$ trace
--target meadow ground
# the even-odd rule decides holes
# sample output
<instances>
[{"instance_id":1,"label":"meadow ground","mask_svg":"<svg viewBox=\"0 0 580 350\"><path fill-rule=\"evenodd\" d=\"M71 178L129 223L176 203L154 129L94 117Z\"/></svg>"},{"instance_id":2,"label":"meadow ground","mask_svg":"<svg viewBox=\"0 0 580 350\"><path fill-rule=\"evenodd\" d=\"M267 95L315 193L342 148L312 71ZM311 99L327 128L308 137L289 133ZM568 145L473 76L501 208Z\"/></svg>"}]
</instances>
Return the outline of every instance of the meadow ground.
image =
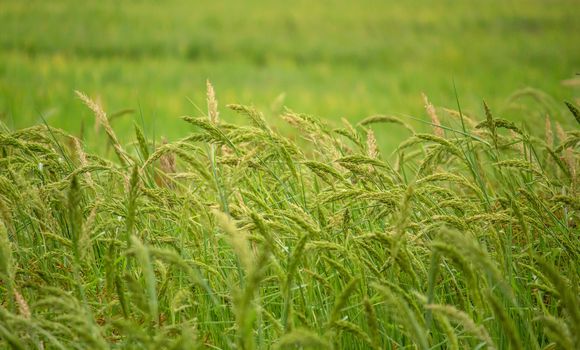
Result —
<instances>
[{"instance_id":1,"label":"meadow ground","mask_svg":"<svg viewBox=\"0 0 580 350\"><path fill-rule=\"evenodd\" d=\"M578 95L578 91L562 85L560 81L574 77L580 69L580 27L575 0L538 1L530 0L472 2L468 1L297 1L290 4L267 1L213 1L209 2L167 1L161 6L155 1L104 1L79 3L68 0L54 2L34 1L3 1L0 5L0 120L16 129L41 122L41 115L52 125L79 136L82 123L86 131L92 129L92 118L72 92L77 89L99 97L109 113L129 108L136 112L113 121L120 135L131 135L134 119L142 124L146 135L157 138L162 135L172 139L186 135L178 116L199 114L197 106L204 107L204 83L209 78L217 88L224 103L242 103L258 107L274 125L284 125L270 110L284 104L292 109L334 120L344 117L353 122L373 114L407 114L423 118L421 92L425 92L436 105L455 106L454 80L463 110L480 114L484 97L505 118L533 124L543 119L544 109L536 108L521 112L506 100L516 90L530 86L546 92L559 102ZM393 147L402 137L378 132L379 144ZM92 133L86 132L83 138L91 149L100 145ZM560 104L551 112L557 120L566 123ZM236 119L235 114L224 113L224 118Z\"/></svg>"}]
</instances>

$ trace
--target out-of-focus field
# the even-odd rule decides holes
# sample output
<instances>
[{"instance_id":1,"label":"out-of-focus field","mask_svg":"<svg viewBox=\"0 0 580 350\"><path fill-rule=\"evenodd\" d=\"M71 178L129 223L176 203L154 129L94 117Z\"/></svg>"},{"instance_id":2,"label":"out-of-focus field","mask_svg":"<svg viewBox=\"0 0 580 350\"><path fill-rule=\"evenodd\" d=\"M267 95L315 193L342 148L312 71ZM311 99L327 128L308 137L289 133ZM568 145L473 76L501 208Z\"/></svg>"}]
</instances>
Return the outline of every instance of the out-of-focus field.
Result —
<instances>
[{"instance_id":1,"label":"out-of-focus field","mask_svg":"<svg viewBox=\"0 0 580 350\"><path fill-rule=\"evenodd\" d=\"M262 110L277 110L282 104L296 110L337 120L342 117L355 121L374 113L424 115L420 93L425 92L435 104L448 106L455 104L454 81L463 110L480 113L482 97L503 117L535 123L546 111L540 107L532 114L511 109L505 99L517 89L530 86L547 92L558 102L578 96L578 90L562 85L561 80L572 78L580 69L580 25L577 0L539 1L299 1L290 3L265 1L166 1L162 3L153 1L5 1L0 2L0 119L14 129L41 122L41 115L52 125L78 135L84 130L92 130L93 116L74 96L73 90L78 89L100 99L109 113L129 107L137 112L115 119L113 125L121 135L132 131L133 119L143 124L148 135L173 138L186 134L178 117L185 114L198 115L205 109L205 81L208 77L216 88L221 103L253 104ZM382 144L393 144L397 136L379 134ZM85 132L89 145L95 142L95 135ZM276 113L266 117L275 123ZM225 118L236 118L231 114L223 113Z\"/></svg>"}]
</instances>

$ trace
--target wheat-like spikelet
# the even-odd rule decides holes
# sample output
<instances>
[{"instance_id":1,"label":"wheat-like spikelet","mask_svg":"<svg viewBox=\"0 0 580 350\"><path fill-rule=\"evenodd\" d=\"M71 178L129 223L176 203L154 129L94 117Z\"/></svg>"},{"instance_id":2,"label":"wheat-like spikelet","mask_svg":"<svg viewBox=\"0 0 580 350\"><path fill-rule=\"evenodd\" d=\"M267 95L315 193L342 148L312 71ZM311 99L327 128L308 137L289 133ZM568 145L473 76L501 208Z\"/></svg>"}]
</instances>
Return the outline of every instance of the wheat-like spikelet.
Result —
<instances>
[{"instance_id":1,"label":"wheat-like spikelet","mask_svg":"<svg viewBox=\"0 0 580 350\"><path fill-rule=\"evenodd\" d=\"M72 138L71 138L75 152L76 153L80 163L81 167L85 167L89 166L89 162L79 139L75 137L74 137ZM95 188L95 184L89 171L88 173L85 173L85 178L88 184L91 188Z\"/></svg>"},{"instance_id":2,"label":"wheat-like spikelet","mask_svg":"<svg viewBox=\"0 0 580 350\"><path fill-rule=\"evenodd\" d=\"M206 79L207 95L207 103L208 113L209 119L212 124L218 124L219 120L218 103L213 86L208 79L207 81Z\"/></svg>"},{"instance_id":3,"label":"wheat-like spikelet","mask_svg":"<svg viewBox=\"0 0 580 350\"><path fill-rule=\"evenodd\" d=\"M565 101L566 106L567 106L571 113L579 124L580 124L580 110L575 106L572 103Z\"/></svg>"},{"instance_id":4,"label":"wheat-like spikelet","mask_svg":"<svg viewBox=\"0 0 580 350\"><path fill-rule=\"evenodd\" d=\"M360 123L359 121L359 125L364 126L380 123L392 123L401 125L411 132L412 133L414 133L414 129L409 125L398 118L393 116L378 115L374 115L363 119Z\"/></svg>"},{"instance_id":5,"label":"wheat-like spikelet","mask_svg":"<svg viewBox=\"0 0 580 350\"><path fill-rule=\"evenodd\" d=\"M374 159L378 158L379 154L376 137L375 137L374 133L370 128L367 132L367 143L368 157L372 159Z\"/></svg>"},{"instance_id":6,"label":"wheat-like spikelet","mask_svg":"<svg viewBox=\"0 0 580 350\"><path fill-rule=\"evenodd\" d=\"M31 319L31 313L30 308L28 304L22 295L15 289L13 290L14 294L14 297L19 310L20 315L26 319Z\"/></svg>"},{"instance_id":7,"label":"wheat-like spikelet","mask_svg":"<svg viewBox=\"0 0 580 350\"><path fill-rule=\"evenodd\" d=\"M99 104L92 100L85 94L79 91L75 91L76 95L92 110L96 118L103 127L107 134L110 139L114 149L119 159L124 166L130 163L130 158L124 150L119 142L115 133L110 125L109 121L106 114L102 108Z\"/></svg>"},{"instance_id":8,"label":"wheat-like spikelet","mask_svg":"<svg viewBox=\"0 0 580 350\"><path fill-rule=\"evenodd\" d=\"M438 137L444 138L444 131L441 127L441 123L436 113L435 108L430 102L427 97L423 92L422 95L423 100L424 104L424 107L429 117L430 117L434 135Z\"/></svg>"},{"instance_id":9,"label":"wheat-like spikelet","mask_svg":"<svg viewBox=\"0 0 580 350\"><path fill-rule=\"evenodd\" d=\"M254 258L248 242L247 233L238 229L234 221L226 214L220 211L214 209L212 212L219 226L227 234L230 243L242 265L246 271L250 271L253 265Z\"/></svg>"},{"instance_id":10,"label":"wheat-like spikelet","mask_svg":"<svg viewBox=\"0 0 580 350\"><path fill-rule=\"evenodd\" d=\"M303 348L326 349L333 349L332 344L326 339L316 334L309 330L297 328L278 339L273 348L276 349L294 348L299 347Z\"/></svg>"},{"instance_id":11,"label":"wheat-like spikelet","mask_svg":"<svg viewBox=\"0 0 580 350\"><path fill-rule=\"evenodd\" d=\"M475 323L468 314L458 309L451 305L443 305L429 304L424 307L428 309L452 319L462 325L465 330L471 333L486 343L489 349L497 349L492 339L486 329L482 326Z\"/></svg>"},{"instance_id":12,"label":"wheat-like spikelet","mask_svg":"<svg viewBox=\"0 0 580 350\"><path fill-rule=\"evenodd\" d=\"M550 117L547 113L545 120L545 140L548 147L553 148L554 142L552 128Z\"/></svg>"},{"instance_id":13,"label":"wheat-like spikelet","mask_svg":"<svg viewBox=\"0 0 580 350\"><path fill-rule=\"evenodd\" d=\"M42 126L11 132L0 124L0 276L6 296L0 310L0 336L6 345L18 348L129 348L233 348L244 349L277 347L381 348L385 347L438 348L578 347L579 305L576 270L579 248L575 239L580 205L572 175L578 166L579 131L566 131L555 125L550 143L550 127L525 130L506 120L493 117L487 107L486 120L476 131L468 120L457 130L434 124L434 131L451 130L453 139L432 134L413 134L397 148L398 167L378 151L381 141L369 127L382 127L378 123L405 124L387 116L371 116L355 126L345 121L337 132L317 118L289 111L281 112L299 131L298 137L285 137L251 107L236 108L249 116L253 126L238 126L217 120L217 101L209 83L207 116L184 119L195 127L194 134L172 142L148 140L137 125L131 150L140 160L123 167L81 148L81 143L59 130ZM28 319L13 290L23 294L33 312ZM161 175L168 185L156 185L155 175ZM526 154L514 152L516 142L524 147ZM551 260L543 265L539 255ZM540 154L549 157L552 167ZM497 145L491 143L494 131Z\"/></svg>"}]
</instances>

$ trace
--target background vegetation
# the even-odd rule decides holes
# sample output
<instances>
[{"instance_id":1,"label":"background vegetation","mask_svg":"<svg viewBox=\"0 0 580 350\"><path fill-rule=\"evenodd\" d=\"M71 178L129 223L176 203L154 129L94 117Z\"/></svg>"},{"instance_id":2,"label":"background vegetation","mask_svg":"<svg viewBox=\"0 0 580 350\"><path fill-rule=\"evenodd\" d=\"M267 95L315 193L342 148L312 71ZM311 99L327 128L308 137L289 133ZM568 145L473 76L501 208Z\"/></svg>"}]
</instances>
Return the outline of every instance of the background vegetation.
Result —
<instances>
[{"instance_id":1,"label":"background vegetation","mask_svg":"<svg viewBox=\"0 0 580 350\"><path fill-rule=\"evenodd\" d=\"M559 102L579 93L561 84L562 80L571 78L580 70L580 25L576 0L541 1L537 0L439 1L295 1L288 3L265 1L164 1L162 5L155 1L91 1L81 4L72 0L50 1L2 1L0 6L0 111L2 120L16 129L41 122L41 114L51 124L79 136L82 122L86 132L93 126L91 117L72 92L79 89L99 98L110 113L129 108L136 112L112 121L121 135L131 134L134 119L141 122L147 135L158 138L161 134L172 139L187 134L177 117L184 114L199 114L197 107L204 107L204 81L209 78L220 92L221 100L228 103L242 103L258 107L274 125L282 126L276 113L279 105L334 120L344 117L354 122L376 113L399 113L423 117L421 92L427 93L435 104L455 107L454 82L464 111L480 113L482 97L495 106L498 113L512 120L525 120L532 124L543 120L545 109L533 107L521 113L505 100L517 89L531 87L545 91ZM379 143L392 146L402 139L398 136L379 133ZM89 131L82 136L92 150L101 143ZM559 105L551 114L561 122L566 122ZM224 117L234 121L235 115L224 111Z\"/></svg>"}]
</instances>

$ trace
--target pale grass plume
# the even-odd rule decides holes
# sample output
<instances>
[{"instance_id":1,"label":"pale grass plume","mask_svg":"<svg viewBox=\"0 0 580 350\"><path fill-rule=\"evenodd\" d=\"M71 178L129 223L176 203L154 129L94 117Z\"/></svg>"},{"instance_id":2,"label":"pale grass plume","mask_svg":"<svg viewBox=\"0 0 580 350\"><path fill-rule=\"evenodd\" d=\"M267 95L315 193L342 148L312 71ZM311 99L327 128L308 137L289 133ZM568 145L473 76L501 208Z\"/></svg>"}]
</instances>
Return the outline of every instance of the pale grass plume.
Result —
<instances>
[{"instance_id":1,"label":"pale grass plume","mask_svg":"<svg viewBox=\"0 0 580 350\"><path fill-rule=\"evenodd\" d=\"M227 235L229 241L234 251L238 257L242 265L247 272L251 271L253 264L253 254L251 250L246 232L237 228L233 219L226 214L216 209L212 209L212 212L219 226Z\"/></svg>"},{"instance_id":2,"label":"pale grass plume","mask_svg":"<svg viewBox=\"0 0 580 350\"><path fill-rule=\"evenodd\" d=\"M486 343L489 349L497 349L492 339L486 329L482 326L476 324L468 314L458 309L451 305L442 305L430 304L425 306L426 308L453 320L463 326L464 329Z\"/></svg>"},{"instance_id":3,"label":"pale grass plume","mask_svg":"<svg viewBox=\"0 0 580 350\"><path fill-rule=\"evenodd\" d=\"M569 170L572 179L572 183L575 184L576 182L576 162L574 154L574 150L570 147L564 149L562 157ZM564 142L567 138L567 134L560 123L556 122L556 130L560 144L564 144Z\"/></svg>"},{"instance_id":4,"label":"pale grass plume","mask_svg":"<svg viewBox=\"0 0 580 350\"><path fill-rule=\"evenodd\" d=\"M206 81L207 91L207 99L208 115L211 123L215 125L216 123L217 125L219 121L218 102L215 93L214 87L213 86L209 80Z\"/></svg>"},{"instance_id":5,"label":"pale grass plume","mask_svg":"<svg viewBox=\"0 0 580 350\"><path fill-rule=\"evenodd\" d=\"M435 135L442 138L444 137L444 131L441 127L441 123L436 113L435 107L432 104L428 99L428 97L423 93L422 92L422 97L424 102L424 106L427 113L431 120L434 135Z\"/></svg>"},{"instance_id":6,"label":"pale grass plume","mask_svg":"<svg viewBox=\"0 0 580 350\"><path fill-rule=\"evenodd\" d=\"M23 296L20 293L20 292L15 289L14 290L14 297L16 301L20 315L24 318L27 319L31 319L31 312L30 307Z\"/></svg>"},{"instance_id":7,"label":"pale grass plume","mask_svg":"<svg viewBox=\"0 0 580 350\"><path fill-rule=\"evenodd\" d=\"M331 343L325 338L309 330L301 328L297 328L281 337L274 346L274 349L298 348L332 349L333 348Z\"/></svg>"},{"instance_id":8,"label":"pale grass plume","mask_svg":"<svg viewBox=\"0 0 580 350\"><path fill-rule=\"evenodd\" d=\"M172 148L168 146L168 140L163 136L161 147L168 147L168 150L161 155L159 159L159 169L163 174L156 174L155 180L158 185L167 187L171 187L171 180L165 177L166 175L173 174L177 172L176 163L176 158Z\"/></svg>"},{"instance_id":9,"label":"pale grass plume","mask_svg":"<svg viewBox=\"0 0 580 350\"><path fill-rule=\"evenodd\" d=\"M561 124L558 122L556 122L556 135L557 133L559 143L562 143L567 138L566 133L563 128Z\"/></svg>"},{"instance_id":10,"label":"pale grass plume","mask_svg":"<svg viewBox=\"0 0 580 350\"><path fill-rule=\"evenodd\" d=\"M367 132L367 146L368 154L369 158L374 159L378 158L379 153L378 150L377 141L374 132L370 128Z\"/></svg>"},{"instance_id":11,"label":"pale grass plume","mask_svg":"<svg viewBox=\"0 0 580 350\"><path fill-rule=\"evenodd\" d=\"M87 158L87 156L83 149L82 145L79 139L73 136L72 141L73 147L76 154L79 160L79 165L80 163L81 167L85 167L89 166L89 162ZM95 184L92 178L92 176L90 172L85 172L84 176L86 181L89 186L90 187L94 189L95 188Z\"/></svg>"},{"instance_id":12,"label":"pale grass plume","mask_svg":"<svg viewBox=\"0 0 580 350\"><path fill-rule=\"evenodd\" d=\"M545 140L548 147L553 148L554 142L552 128L550 117L547 113L545 119Z\"/></svg>"},{"instance_id":13,"label":"pale grass plume","mask_svg":"<svg viewBox=\"0 0 580 350\"><path fill-rule=\"evenodd\" d=\"M123 165L126 165L130 163L130 159L118 140L116 135L109 122L107 115L100 104L97 103L91 99L85 94L79 91L75 91L76 95L84 102L87 107L92 110L96 118L103 127L111 141L116 154Z\"/></svg>"}]
</instances>

